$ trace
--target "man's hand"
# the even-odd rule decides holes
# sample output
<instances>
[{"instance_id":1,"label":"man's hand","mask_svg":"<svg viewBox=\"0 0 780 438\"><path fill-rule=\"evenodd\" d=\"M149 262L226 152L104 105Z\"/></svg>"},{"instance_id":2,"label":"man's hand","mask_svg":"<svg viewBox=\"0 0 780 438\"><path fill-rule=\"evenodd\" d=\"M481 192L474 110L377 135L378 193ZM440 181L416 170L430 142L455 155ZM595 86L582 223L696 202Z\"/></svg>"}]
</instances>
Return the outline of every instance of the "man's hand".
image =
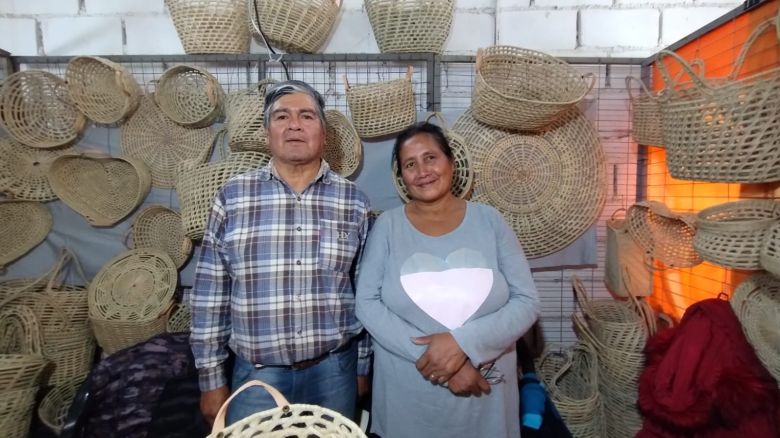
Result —
<instances>
[{"instance_id":1,"label":"man's hand","mask_svg":"<svg viewBox=\"0 0 780 438\"><path fill-rule=\"evenodd\" d=\"M416 367L425 379L429 380L433 383L440 384L448 381L463 365L467 358L451 334L446 332L420 337L412 338L413 342L419 345L428 345L427 351L416 361Z\"/></svg>"},{"instance_id":2,"label":"man's hand","mask_svg":"<svg viewBox=\"0 0 780 438\"><path fill-rule=\"evenodd\" d=\"M357 394L358 400L368 395L370 388L371 383L368 376L357 376Z\"/></svg>"},{"instance_id":3,"label":"man's hand","mask_svg":"<svg viewBox=\"0 0 780 438\"><path fill-rule=\"evenodd\" d=\"M200 408L203 415L209 426L212 427L216 416L220 408L229 397L230 393L228 386L226 385L213 390L201 393Z\"/></svg>"},{"instance_id":4,"label":"man's hand","mask_svg":"<svg viewBox=\"0 0 780 438\"><path fill-rule=\"evenodd\" d=\"M451 377L447 383L447 387L453 394L461 396L479 396L490 393L490 385L477 369L473 367L471 363L466 362L457 373Z\"/></svg>"}]
</instances>

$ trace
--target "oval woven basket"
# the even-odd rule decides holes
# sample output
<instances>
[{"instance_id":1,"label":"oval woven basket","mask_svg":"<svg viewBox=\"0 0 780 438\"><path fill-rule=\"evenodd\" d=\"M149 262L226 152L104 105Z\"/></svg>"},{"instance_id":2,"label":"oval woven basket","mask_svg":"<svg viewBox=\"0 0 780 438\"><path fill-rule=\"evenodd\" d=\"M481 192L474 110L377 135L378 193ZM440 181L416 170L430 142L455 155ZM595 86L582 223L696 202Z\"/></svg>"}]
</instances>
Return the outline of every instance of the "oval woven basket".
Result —
<instances>
[{"instance_id":1,"label":"oval woven basket","mask_svg":"<svg viewBox=\"0 0 780 438\"><path fill-rule=\"evenodd\" d=\"M476 79L471 106L474 118L486 124L503 129L526 131L538 131L555 121L581 100L588 93L595 83L595 76L591 74L581 75L572 67L566 63L545 53L509 46L494 46L477 50ZM585 77L590 77L590 85L586 82Z\"/></svg>"},{"instance_id":2,"label":"oval woven basket","mask_svg":"<svg viewBox=\"0 0 780 438\"><path fill-rule=\"evenodd\" d=\"M499 209L516 233L528 258L538 258L555 252L569 245L592 225L600 213L605 201L605 155L594 128L584 115L574 108L542 134L536 135L516 134L489 127L475 120L470 110L466 111L453 126L453 130L464 138L469 146L476 178L472 200L489 204Z\"/></svg>"},{"instance_id":3,"label":"oval woven basket","mask_svg":"<svg viewBox=\"0 0 780 438\"><path fill-rule=\"evenodd\" d=\"M329 165L332 170L342 176L347 177L353 174L358 168L362 160L363 150L363 145L357 132L349 119L338 110L326 110L325 115L327 124L327 128L325 144L323 151L323 158Z\"/></svg>"},{"instance_id":4,"label":"oval woven basket","mask_svg":"<svg viewBox=\"0 0 780 438\"><path fill-rule=\"evenodd\" d=\"M30 426L34 411L38 386L33 388L23 389L4 392L0 398L0 430L3 430L3 438L28 438L30 436Z\"/></svg>"},{"instance_id":5,"label":"oval woven basket","mask_svg":"<svg viewBox=\"0 0 780 438\"><path fill-rule=\"evenodd\" d=\"M663 146L663 132L661 124L661 114L660 105L656 94L649 91L643 82L637 78L630 75L625 78L631 109L632 133L634 139L638 144L645 145ZM640 88L639 95L634 95L631 84L633 82L639 83Z\"/></svg>"},{"instance_id":6,"label":"oval woven basket","mask_svg":"<svg viewBox=\"0 0 780 438\"><path fill-rule=\"evenodd\" d=\"M187 54L227 53L240 54L249 52L250 40L249 30L247 26L247 8L244 0L164 0L169 11L178 35Z\"/></svg>"},{"instance_id":7,"label":"oval woven basket","mask_svg":"<svg viewBox=\"0 0 780 438\"><path fill-rule=\"evenodd\" d=\"M704 260L723 266L737 269L756 270L761 269L760 262L760 253L762 244L767 231L780 217L780 202L769 200L743 200L720 204L704 209L697 214L698 228L693 243L696 250Z\"/></svg>"},{"instance_id":8,"label":"oval woven basket","mask_svg":"<svg viewBox=\"0 0 780 438\"><path fill-rule=\"evenodd\" d=\"M412 82L413 71L411 66L407 68L406 78L371 83L363 85L350 86L345 74L343 77L348 105L354 126L361 138L374 138L398 133L412 124L416 121L415 101Z\"/></svg>"},{"instance_id":9,"label":"oval woven basket","mask_svg":"<svg viewBox=\"0 0 780 438\"><path fill-rule=\"evenodd\" d=\"M51 163L61 155L76 153L76 149L70 146L53 149L40 149L24 145L10 138L0 138L0 154L3 158L0 162L0 191L17 200L23 200L44 202L57 199L57 196L51 188L47 176Z\"/></svg>"},{"instance_id":10,"label":"oval woven basket","mask_svg":"<svg viewBox=\"0 0 780 438\"><path fill-rule=\"evenodd\" d=\"M767 231L764 238L760 252L760 257L759 262L761 267L771 273L780 278L780 221L776 221Z\"/></svg>"},{"instance_id":11,"label":"oval woven basket","mask_svg":"<svg viewBox=\"0 0 780 438\"><path fill-rule=\"evenodd\" d=\"M177 65L168 69L160 76L154 95L155 101L166 116L178 124L190 128L202 128L212 125L222 113L225 96L221 86L215 77L203 68L189 65Z\"/></svg>"},{"instance_id":12,"label":"oval woven basket","mask_svg":"<svg viewBox=\"0 0 780 438\"><path fill-rule=\"evenodd\" d=\"M2 201L0 205L0 269L27 253L41 243L49 233L53 222L52 217L46 206L37 202L23 201Z\"/></svg>"},{"instance_id":13,"label":"oval woven basket","mask_svg":"<svg viewBox=\"0 0 780 438\"><path fill-rule=\"evenodd\" d=\"M141 94L140 88L131 73L119 64L104 58L88 56L79 56L71 59L68 63L65 75L68 93L75 104L82 113L96 122L104 124L112 124L124 119L132 114L138 106Z\"/></svg>"},{"instance_id":14,"label":"oval woven basket","mask_svg":"<svg viewBox=\"0 0 780 438\"><path fill-rule=\"evenodd\" d=\"M207 159L210 152L214 134L211 128L186 128L171 121L160 109L151 97L143 96L139 109L121 128L121 146L124 154L140 159L150 168L152 186L166 188L175 188L176 176L176 169L179 163L185 160L197 160L202 163Z\"/></svg>"},{"instance_id":15,"label":"oval woven basket","mask_svg":"<svg viewBox=\"0 0 780 438\"><path fill-rule=\"evenodd\" d=\"M693 246L693 241L696 230L696 221L694 215L676 213L671 211L664 204L657 201L640 201L629 207L627 214L627 225L629 233L634 240L648 254L670 267L691 267L703 262Z\"/></svg>"},{"instance_id":16,"label":"oval woven basket","mask_svg":"<svg viewBox=\"0 0 780 438\"><path fill-rule=\"evenodd\" d=\"M192 241L184 235L181 216L178 212L161 205L152 205L139 212L130 230L130 248L155 248L163 251L171 257L177 268L181 268L188 259L193 249Z\"/></svg>"},{"instance_id":17,"label":"oval woven basket","mask_svg":"<svg viewBox=\"0 0 780 438\"><path fill-rule=\"evenodd\" d=\"M38 415L42 423L58 436L62 431L68 412L81 383L74 383L72 384L55 386L48 391L38 407Z\"/></svg>"},{"instance_id":18,"label":"oval woven basket","mask_svg":"<svg viewBox=\"0 0 780 438\"><path fill-rule=\"evenodd\" d=\"M780 383L780 327L778 323L780 319L780 279L764 273L760 273L752 276L742 282L735 290L731 299L730 303L740 321L743 331L762 363L775 379Z\"/></svg>"},{"instance_id":19,"label":"oval woven basket","mask_svg":"<svg viewBox=\"0 0 780 438\"><path fill-rule=\"evenodd\" d=\"M264 116L263 111L266 88L277 81L273 79L264 79L248 89L240 90L229 95L227 99L225 110L226 119L225 123L228 135L228 140L231 151L257 151L265 153L269 153L266 134L264 126Z\"/></svg>"},{"instance_id":20,"label":"oval woven basket","mask_svg":"<svg viewBox=\"0 0 780 438\"><path fill-rule=\"evenodd\" d=\"M382 53L402 53L406 52L417 53L426 52L441 53L450 31L455 5L455 0L441 0L437 1L421 0L366 0L364 3L373 32Z\"/></svg>"},{"instance_id":21,"label":"oval woven basket","mask_svg":"<svg viewBox=\"0 0 780 438\"><path fill-rule=\"evenodd\" d=\"M191 328L192 310L190 306L182 303L178 303L172 313L167 323L166 331L170 333L186 332L190 332Z\"/></svg>"},{"instance_id":22,"label":"oval woven basket","mask_svg":"<svg viewBox=\"0 0 780 438\"><path fill-rule=\"evenodd\" d=\"M316 53L324 43L330 34L341 5L341 0L248 0L251 29L255 35L261 38L258 26L272 46L281 48L290 53Z\"/></svg>"},{"instance_id":23,"label":"oval woven basket","mask_svg":"<svg viewBox=\"0 0 780 438\"><path fill-rule=\"evenodd\" d=\"M151 188L151 175L148 168L141 160L131 157L112 157L95 154L81 154L77 155L64 155L58 158L51 164L49 176L51 187L62 201L85 218L93 226L110 226L118 222L129 214L145 199Z\"/></svg>"}]
</instances>

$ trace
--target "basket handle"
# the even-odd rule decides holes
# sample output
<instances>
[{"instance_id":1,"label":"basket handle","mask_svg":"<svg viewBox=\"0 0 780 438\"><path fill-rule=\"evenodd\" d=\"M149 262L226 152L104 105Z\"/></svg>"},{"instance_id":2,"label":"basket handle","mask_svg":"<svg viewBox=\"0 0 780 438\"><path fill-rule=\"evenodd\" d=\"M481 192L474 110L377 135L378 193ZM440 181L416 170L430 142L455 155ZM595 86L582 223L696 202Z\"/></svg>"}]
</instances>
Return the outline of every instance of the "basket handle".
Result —
<instances>
[{"instance_id":1,"label":"basket handle","mask_svg":"<svg viewBox=\"0 0 780 438\"><path fill-rule=\"evenodd\" d=\"M778 34L778 39L780 39L780 21L776 21L775 19L768 19L756 27L749 36L744 44L736 61L732 73L728 76L728 80L734 81L741 70L748 53L754 44L763 33L774 25Z\"/></svg>"},{"instance_id":2,"label":"basket handle","mask_svg":"<svg viewBox=\"0 0 780 438\"><path fill-rule=\"evenodd\" d=\"M629 99L632 103L639 98L633 95L631 84L632 81L636 82L640 85L641 91L645 94L650 98L654 100L656 99L656 96L650 92L642 80L633 76L627 76L625 79L626 88L629 96Z\"/></svg>"},{"instance_id":3,"label":"basket handle","mask_svg":"<svg viewBox=\"0 0 780 438\"><path fill-rule=\"evenodd\" d=\"M601 343L589 327L584 317L576 313L572 313L571 318L573 325L573 331L586 342L592 346L597 351L608 351L607 347Z\"/></svg>"},{"instance_id":4,"label":"basket handle","mask_svg":"<svg viewBox=\"0 0 780 438\"><path fill-rule=\"evenodd\" d=\"M667 89L673 93L675 92L675 88L682 76L680 73L674 80L670 77L668 69L663 61L666 56L670 57L676 61L681 67L683 72L687 73L690 78L698 87L706 90L710 88L708 84L703 79L686 60L676 53L668 50L661 50L656 57L656 64L663 78ZM703 61L702 63L702 72L703 70Z\"/></svg>"},{"instance_id":5,"label":"basket handle","mask_svg":"<svg viewBox=\"0 0 780 438\"><path fill-rule=\"evenodd\" d=\"M214 423L212 427L211 436L215 436L215 434L225 429L225 418L228 405L232 399L248 388L259 386L266 390L273 398L278 407L281 407L285 410L289 410L289 403L283 395L275 388L259 380L250 380L242 385L236 390L231 395L223 404L216 415Z\"/></svg>"},{"instance_id":6,"label":"basket handle","mask_svg":"<svg viewBox=\"0 0 780 438\"><path fill-rule=\"evenodd\" d=\"M437 111L432 111L427 114L425 118L425 122L429 123L431 119L435 118L438 122L438 126L446 133L448 130L448 123L444 116L441 112Z\"/></svg>"},{"instance_id":7,"label":"basket handle","mask_svg":"<svg viewBox=\"0 0 780 438\"><path fill-rule=\"evenodd\" d=\"M405 79L411 82L413 77L413 70L414 70L412 65L408 65L405 77Z\"/></svg>"},{"instance_id":8,"label":"basket handle","mask_svg":"<svg viewBox=\"0 0 780 438\"><path fill-rule=\"evenodd\" d=\"M346 75L347 74L343 74L342 76L342 80L344 84L345 88L345 91L347 91L350 89L350 85Z\"/></svg>"},{"instance_id":9,"label":"basket handle","mask_svg":"<svg viewBox=\"0 0 780 438\"><path fill-rule=\"evenodd\" d=\"M572 275L571 280L573 293L576 301L580 306L585 313L591 313L591 309L589 304L589 300L586 293L584 285L577 275Z\"/></svg>"}]
</instances>

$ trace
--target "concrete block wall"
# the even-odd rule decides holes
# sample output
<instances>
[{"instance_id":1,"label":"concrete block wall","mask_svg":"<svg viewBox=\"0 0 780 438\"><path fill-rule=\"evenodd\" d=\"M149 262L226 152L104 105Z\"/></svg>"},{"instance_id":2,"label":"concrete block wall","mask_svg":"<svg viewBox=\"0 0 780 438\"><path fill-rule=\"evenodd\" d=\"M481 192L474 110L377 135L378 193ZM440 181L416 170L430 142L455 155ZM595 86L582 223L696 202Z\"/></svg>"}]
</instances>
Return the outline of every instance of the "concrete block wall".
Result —
<instances>
[{"instance_id":1,"label":"concrete block wall","mask_svg":"<svg viewBox=\"0 0 780 438\"><path fill-rule=\"evenodd\" d=\"M540 50L559 56L588 57L601 56L624 57L641 57L648 56L740 5L738 0L457 0L450 37L446 43L445 54L474 54L477 48L497 44L507 44ZM16 55L145 54L173 54L184 53L163 0L0 0L0 47ZM328 53L377 53L378 49L362 0L344 0L333 32L321 51ZM266 52L262 44L254 41L251 52Z\"/></svg>"}]
</instances>

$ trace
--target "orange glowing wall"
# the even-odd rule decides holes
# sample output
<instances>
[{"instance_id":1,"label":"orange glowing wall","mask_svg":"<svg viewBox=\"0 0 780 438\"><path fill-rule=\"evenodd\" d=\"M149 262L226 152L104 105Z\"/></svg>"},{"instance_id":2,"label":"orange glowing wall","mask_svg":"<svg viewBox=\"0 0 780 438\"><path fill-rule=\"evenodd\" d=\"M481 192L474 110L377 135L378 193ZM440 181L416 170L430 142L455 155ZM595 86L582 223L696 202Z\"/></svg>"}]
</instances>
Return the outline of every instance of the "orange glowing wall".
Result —
<instances>
[{"instance_id":1,"label":"orange glowing wall","mask_svg":"<svg viewBox=\"0 0 780 438\"><path fill-rule=\"evenodd\" d=\"M696 212L713 205L743 198L780 198L780 183L758 184L729 184L696 182L673 179L668 173L664 148L659 147L648 147L647 182L646 193L648 199L664 202L671 209L679 211ZM690 304L703 299L715 297L722 293L730 296L735 286L752 272L730 270L705 262L693 268L658 270L655 275L655 289L650 301L653 306L678 319ZM741 49L753 29L765 21L777 16L779 0L773 0L738 16L679 48L675 51L688 61L699 58L704 61L706 78L723 78L730 74ZM752 47L737 78L780 67L780 30L773 27L761 36ZM651 71L653 89L659 90L665 87L655 64ZM681 69L672 62L666 63L673 78Z\"/></svg>"}]
</instances>

